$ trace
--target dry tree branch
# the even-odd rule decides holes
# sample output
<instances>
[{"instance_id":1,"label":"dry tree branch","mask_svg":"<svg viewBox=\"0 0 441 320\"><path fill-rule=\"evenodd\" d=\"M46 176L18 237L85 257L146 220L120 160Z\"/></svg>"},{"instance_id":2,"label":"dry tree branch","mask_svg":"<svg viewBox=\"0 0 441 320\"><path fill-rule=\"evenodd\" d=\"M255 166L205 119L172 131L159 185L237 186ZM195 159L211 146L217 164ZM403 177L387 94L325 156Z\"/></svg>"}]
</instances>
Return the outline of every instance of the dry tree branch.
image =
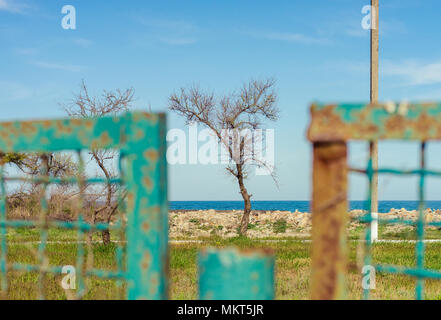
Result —
<instances>
[{"instance_id":1,"label":"dry tree branch","mask_svg":"<svg viewBox=\"0 0 441 320\"><path fill-rule=\"evenodd\" d=\"M123 90L117 89L113 91L104 90L99 98L90 94L85 81L82 81L79 93L74 95L72 99L67 103L61 105L70 117L78 118L99 117L107 115L116 115L129 110L134 102L134 89L130 88ZM100 170L107 180L115 177L115 174L111 168L109 163L116 157L117 152L110 150L91 149L89 153L92 160L96 163ZM113 185L107 182L105 190L101 194L106 197L104 205L93 212L93 222L95 223L99 214L102 214L105 221L109 222L116 209L113 203L116 189ZM109 230L104 230L102 234L104 243L110 243L110 238Z\"/></svg>"},{"instance_id":2,"label":"dry tree branch","mask_svg":"<svg viewBox=\"0 0 441 320\"><path fill-rule=\"evenodd\" d=\"M227 172L236 178L244 202L245 208L240 230L242 234L246 233L251 209L250 196L243 181L247 178L247 169L253 165L270 168L269 164L252 156L253 152L252 148L253 140L249 135L241 135L242 131L250 131L262 128L264 121L276 121L279 117L279 110L277 106L277 95L275 89L275 80L271 78L264 80L252 80L242 86L239 91L225 95L219 98L210 92L204 92L198 86L193 86L187 89L181 88L180 92L172 94L169 98L169 109L184 118L187 124L197 122L212 130L221 144L227 151L230 163L226 168ZM277 186L277 179L274 170L270 170L272 176Z\"/></svg>"}]
</instances>

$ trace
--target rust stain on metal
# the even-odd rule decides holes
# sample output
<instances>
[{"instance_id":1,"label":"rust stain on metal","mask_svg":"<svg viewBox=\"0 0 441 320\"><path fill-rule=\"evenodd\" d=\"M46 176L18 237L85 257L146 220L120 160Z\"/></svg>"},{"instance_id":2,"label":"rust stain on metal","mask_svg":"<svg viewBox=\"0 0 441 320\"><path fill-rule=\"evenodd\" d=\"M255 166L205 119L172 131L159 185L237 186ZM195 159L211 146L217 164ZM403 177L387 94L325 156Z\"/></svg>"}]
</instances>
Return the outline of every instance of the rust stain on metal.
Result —
<instances>
[{"instance_id":1,"label":"rust stain on metal","mask_svg":"<svg viewBox=\"0 0 441 320\"><path fill-rule=\"evenodd\" d=\"M38 130L33 122L24 122L20 123L21 130L25 136L31 137L37 134Z\"/></svg>"},{"instance_id":2,"label":"rust stain on metal","mask_svg":"<svg viewBox=\"0 0 441 320\"><path fill-rule=\"evenodd\" d=\"M158 120L158 115L156 114L144 112L139 112L141 113L137 113L134 118L134 121L139 121L146 120L150 122L152 123L150 124L156 124Z\"/></svg>"},{"instance_id":3,"label":"rust stain on metal","mask_svg":"<svg viewBox=\"0 0 441 320\"><path fill-rule=\"evenodd\" d=\"M92 141L92 149L96 149L106 145L108 145L112 143L112 139L110 137L108 132L103 132L98 138Z\"/></svg>"},{"instance_id":4,"label":"rust stain on metal","mask_svg":"<svg viewBox=\"0 0 441 320\"><path fill-rule=\"evenodd\" d=\"M145 134L143 130L139 129L136 132L136 139L140 140L144 138L145 136Z\"/></svg>"},{"instance_id":5,"label":"rust stain on metal","mask_svg":"<svg viewBox=\"0 0 441 320\"><path fill-rule=\"evenodd\" d=\"M397 135L403 134L405 127L402 125L405 123L405 119L403 119L403 117L399 115L394 115L385 121L385 127L387 131L393 133Z\"/></svg>"},{"instance_id":6,"label":"rust stain on metal","mask_svg":"<svg viewBox=\"0 0 441 320\"><path fill-rule=\"evenodd\" d=\"M57 121L56 123L57 131L56 129L57 135L57 136L62 137L60 136L71 134L73 130L71 126L67 125L66 125L61 121Z\"/></svg>"},{"instance_id":7,"label":"rust stain on metal","mask_svg":"<svg viewBox=\"0 0 441 320\"><path fill-rule=\"evenodd\" d=\"M143 221L142 228L146 233L150 228L150 225L148 221L145 221L144 223Z\"/></svg>"},{"instance_id":8,"label":"rust stain on metal","mask_svg":"<svg viewBox=\"0 0 441 320\"><path fill-rule=\"evenodd\" d=\"M70 121L71 125L76 126L74 127L78 127L82 126L83 122L81 119L77 118L72 118ZM90 122L89 120L88 122Z\"/></svg>"},{"instance_id":9,"label":"rust stain on metal","mask_svg":"<svg viewBox=\"0 0 441 320\"><path fill-rule=\"evenodd\" d=\"M134 204L134 196L133 192L128 192L127 197L127 202L128 210L133 210Z\"/></svg>"},{"instance_id":10,"label":"rust stain on metal","mask_svg":"<svg viewBox=\"0 0 441 320\"><path fill-rule=\"evenodd\" d=\"M150 149L144 152L144 157L150 161L155 162L157 162L159 158L159 154L157 150L153 149Z\"/></svg>"},{"instance_id":11,"label":"rust stain on metal","mask_svg":"<svg viewBox=\"0 0 441 320\"><path fill-rule=\"evenodd\" d=\"M420 141L435 140L441 139L441 104L432 103L410 104L396 104L392 103L392 110L389 104L352 104L345 104L337 105L333 104L325 105L313 104L310 109L311 115L311 122L308 131L308 139L313 142L336 141L363 140L371 140L369 141L388 139L416 140Z\"/></svg>"},{"instance_id":12,"label":"rust stain on metal","mask_svg":"<svg viewBox=\"0 0 441 320\"><path fill-rule=\"evenodd\" d=\"M154 184L151 178L147 176L145 176L142 180L144 185L148 190L152 190L154 185Z\"/></svg>"},{"instance_id":13,"label":"rust stain on metal","mask_svg":"<svg viewBox=\"0 0 441 320\"><path fill-rule=\"evenodd\" d=\"M43 128L47 129L51 127L52 125L52 121L48 120L45 120L41 123L43 124Z\"/></svg>"},{"instance_id":14,"label":"rust stain on metal","mask_svg":"<svg viewBox=\"0 0 441 320\"><path fill-rule=\"evenodd\" d=\"M153 286L157 286L159 282L158 280L159 278L158 274L156 272L152 275L151 279L151 283Z\"/></svg>"},{"instance_id":15,"label":"rust stain on metal","mask_svg":"<svg viewBox=\"0 0 441 320\"><path fill-rule=\"evenodd\" d=\"M141 268L145 270L149 268L151 261L151 256L150 252L146 251L144 254L142 262Z\"/></svg>"},{"instance_id":16,"label":"rust stain on metal","mask_svg":"<svg viewBox=\"0 0 441 320\"><path fill-rule=\"evenodd\" d=\"M418 121L415 122L415 124L414 128L416 133L421 136L429 136L431 129L436 127L437 125L437 121L433 118L429 116L425 111L424 113L423 113L419 116Z\"/></svg>"},{"instance_id":17,"label":"rust stain on metal","mask_svg":"<svg viewBox=\"0 0 441 320\"><path fill-rule=\"evenodd\" d=\"M347 147L345 143L314 143L312 211L312 236L313 240L312 251L312 271L311 294L312 299L337 299L344 298L346 289L344 279L347 273L347 253L345 245L346 241L347 199Z\"/></svg>"},{"instance_id":18,"label":"rust stain on metal","mask_svg":"<svg viewBox=\"0 0 441 320\"><path fill-rule=\"evenodd\" d=\"M93 129L95 123L93 122L95 121L87 120L85 122L85 127L90 130Z\"/></svg>"}]
</instances>

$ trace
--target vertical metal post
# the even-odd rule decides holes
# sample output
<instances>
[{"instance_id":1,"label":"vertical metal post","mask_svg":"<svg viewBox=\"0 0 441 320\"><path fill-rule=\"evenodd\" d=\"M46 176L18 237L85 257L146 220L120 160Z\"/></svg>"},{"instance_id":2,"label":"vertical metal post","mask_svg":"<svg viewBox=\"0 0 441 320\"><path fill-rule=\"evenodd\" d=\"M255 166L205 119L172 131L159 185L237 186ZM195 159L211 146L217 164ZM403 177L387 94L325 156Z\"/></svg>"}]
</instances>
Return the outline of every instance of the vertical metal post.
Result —
<instances>
[{"instance_id":1,"label":"vertical metal post","mask_svg":"<svg viewBox=\"0 0 441 320\"><path fill-rule=\"evenodd\" d=\"M420 167L421 171L418 191L419 195L419 199L417 227L417 242L415 247L416 253L416 264L418 269L422 271L424 270L425 258L425 246L424 242L425 226L426 219L425 218L425 181L426 159L425 155L426 147L426 143L424 140L421 144L420 157ZM418 277L416 282L415 295L416 300L424 300L424 277Z\"/></svg>"},{"instance_id":2,"label":"vertical metal post","mask_svg":"<svg viewBox=\"0 0 441 320\"><path fill-rule=\"evenodd\" d=\"M126 147L122 151L126 161L124 181L127 187L127 264L128 280L127 291L128 299L168 299L168 216L167 199L166 148L166 127L164 115L140 114L134 114L125 119Z\"/></svg>"},{"instance_id":3,"label":"vertical metal post","mask_svg":"<svg viewBox=\"0 0 441 320\"><path fill-rule=\"evenodd\" d=\"M274 268L275 260L272 252L266 252L262 250L244 251L240 251L236 249L205 249L200 252L198 257L199 277L199 295L201 300L270 300L274 299Z\"/></svg>"},{"instance_id":4,"label":"vertical metal post","mask_svg":"<svg viewBox=\"0 0 441 320\"><path fill-rule=\"evenodd\" d=\"M311 298L323 300L342 299L346 298L347 252L346 225L348 217L347 192L347 145L343 142L316 142L313 146L313 181L312 204L312 267L311 290Z\"/></svg>"},{"instance_id":5,"label":"vertical metal post","mask_svg":"<svg viewBox=\"0 0 441 320\"><path fill-rule=\"evenodd\" d=\"M371 0L371 33L370 56L371 60L370 75L370 101L372 105L378 103L378 93L379 71L379 0ZM373 215L377 215L378 211L378 174L374 173L372 183L373 189L372 187L371 211ZM378 142L376 141L371 145L372 151L373 169L378 170ZM372 235L372 241L377 240L378 228L377 226ZM371 224L372 230L375 226Z\"/></svg>"},{"instance_id":6,"label":"vertical metal post","mask_svg":"<svg viewBox=\"0 0 441 320\"><path fill-rule=\"evenodd\" d=\"M378 175L376 172L372 172L378 169L378 142L371 141L369 145L369 161L371 162L371 175L369 178L369 193L370 213L369 218L370 216L369 229L370 227L369 239L365 239L371 244L378 240Z\"/></svg>"}]
</instances>

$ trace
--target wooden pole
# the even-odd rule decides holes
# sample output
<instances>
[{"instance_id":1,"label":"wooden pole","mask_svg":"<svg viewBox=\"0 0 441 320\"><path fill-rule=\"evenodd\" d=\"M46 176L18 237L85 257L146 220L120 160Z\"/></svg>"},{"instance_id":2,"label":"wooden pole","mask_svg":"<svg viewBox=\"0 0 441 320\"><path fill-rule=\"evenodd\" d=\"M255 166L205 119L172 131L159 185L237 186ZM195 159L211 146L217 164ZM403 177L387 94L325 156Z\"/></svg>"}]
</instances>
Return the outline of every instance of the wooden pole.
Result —
<instances>
[{"instance_id":1,"label":"wooden pole","mask_svg":"<svg viewBox=\"0 0 441 320\"><path fill-rule=\"evenodd\" d=\"M373 105L378 102L378 97L379 63L378 64L379 58L379 0L371 0L371 37L370 54L371 58L370 77L370 101ZM378 175L374 173L372 184L372 193L371 212L377 215L378 211ZM372 151L373 168L375 171L378 167L378 142L376 141L371 145Z\"/></svg>"}]
</instances>

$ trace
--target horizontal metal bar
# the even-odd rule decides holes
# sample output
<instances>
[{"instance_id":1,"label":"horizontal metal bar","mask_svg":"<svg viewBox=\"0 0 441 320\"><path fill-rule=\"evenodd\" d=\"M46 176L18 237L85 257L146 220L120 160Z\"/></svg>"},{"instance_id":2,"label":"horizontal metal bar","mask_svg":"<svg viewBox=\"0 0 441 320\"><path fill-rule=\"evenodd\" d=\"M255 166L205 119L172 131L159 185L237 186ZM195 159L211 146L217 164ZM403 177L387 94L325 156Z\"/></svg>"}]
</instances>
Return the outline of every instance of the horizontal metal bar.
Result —
<instances>
[{"instance_id":1,"label":"horizontal metal bar","mask_svg":"<svg viewBox=\"0 0 441 320\"><path fill-rule=\"evenodd\" d=\"M0 123L0 150L4 152L53 152L67 150L75 151L85 149L120 149L126 141L126 124L134 121L145 120L144 124L152 128L157 127L159 118L164 117L163 113L130 112L120 116L95 118L85 119L70 119L4 122Z\"/></svg>"},{"instance_id":2,"label":"horizontal metal bar","mask_svg":"<svg viewBox=\"0 0 441 320\"><path fill-rule=\"evenodd\" d=\"M93 277L109 279L127 279L127 273L125 272L111 271L95 269L90 270L86 271L86 276L89 277Z\"/></svg>"},{"instance_id":3,"label":"horizontal metal bar","mask_svg":"<svg viewBox=\"0 0 441 320\"><path fill-rule=\"evenodd\" d=\"M70 229L86 231L93 231L114 230L118 230L122 227L122 223L116 223L112 225L105 223L91 224L84 222L79 222L49 221L46 224L38 221L14 220L9 220L7 221L0 221L0 228L44 228L42 227L65 229Z\"/></svg>"},{"instance_id":4,"label":"horizontal metal bar","mask_svg":"<svg viewBox=\"0 0 441 320\"><path fill-rule=\"evenodd\" d=\"M379 219L369 218L367 214L366 216L355 218L352 220L356 220L362 223L368 223L376 221L381 224L401 224L413 226L417 226L418 225L418 221L400 219L394 218L396 219ZM441 227L441 222L426 222L424 225L427 227Z\"/></svg>"},{"instance_id":5,"label":"horizontal metal bar","mask_svg":"<svg viewBox=\"0 0 441 320\"><path fill-rule=\"evenodd\" d=\"M381 168L377 170L371 170L372 173L385 174L406 175L424 175L441 176L441 171L422 169L403 170L388 168ZM363 174L367 174L370 172L366 169L352 168L347 169L351 172Z\"/></svg>"},{"instance_id":6,"label":"horizontal metal bar","mask_svg":"<svg viewBox=\"0 0 441 320\"><path fill-rule=\"evenodd\" d=\"M311 122L308 131L308 139L313 142L324 142L358 140L370 141L387 140L415 140L420 141L437 140L441 140L441 103L394 103L372 104L323 104L315 103L310 107L311 117Z\"/></svg>"},{"instance_id":7,"label":"horizontal metal bar","mask_svg":"<svg viewBox=\"0 0 441 320\"><path fill-rule=\"evenodd\" d=\"M383 265L376 265L375 267L376 271L381 273L398 274L406 275L408 276L420 278L441 279L441 272L434 270L427 269L421 268L411 268L395 266Z\"/></svg>"},{"instance_id":8,"label":"horizontal metal bar","mask_svg":"<svg viewBox=\"0 0 441 320\"><path fill-rule=\"evenodd\" d=\"M39 265L23 264L18 263L14 263L7 266L9 271L30 272L40 272L42 271L46 273L57 274L63 274L63 266L53 266L43 267ZM96 269L86 270L85 275L88 277L94 277L106 279L127 279L127 273L123 272L104 270Z\"/></svg>"}]
</instances>

